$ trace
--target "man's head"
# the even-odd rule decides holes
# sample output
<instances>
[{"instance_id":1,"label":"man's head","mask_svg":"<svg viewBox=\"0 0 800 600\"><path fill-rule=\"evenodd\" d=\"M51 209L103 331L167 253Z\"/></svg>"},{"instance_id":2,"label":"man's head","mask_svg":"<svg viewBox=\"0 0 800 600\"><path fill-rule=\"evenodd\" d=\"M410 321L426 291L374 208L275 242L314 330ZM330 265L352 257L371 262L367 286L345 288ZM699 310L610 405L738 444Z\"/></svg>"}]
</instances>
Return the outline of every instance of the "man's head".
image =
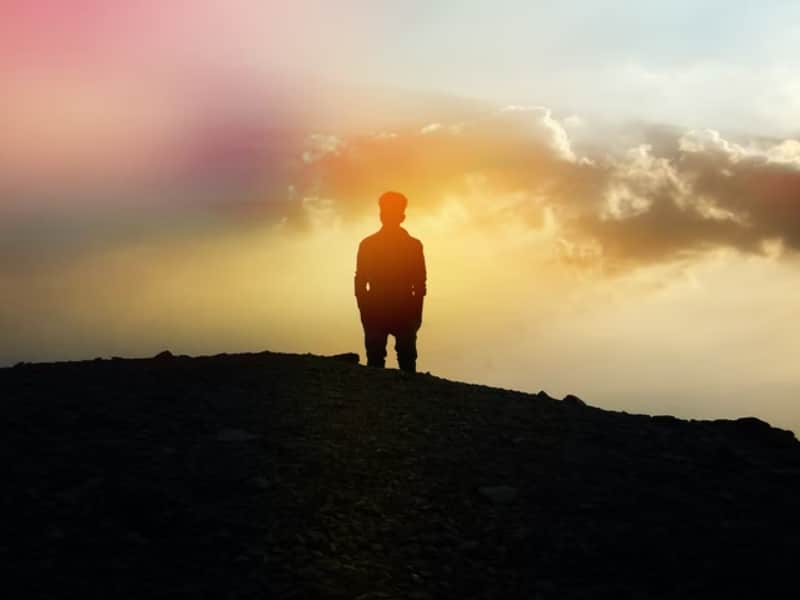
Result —
<instances>
[{"instance_id":1,"label":"man's head","mask_svg":"<svg viewBox=\"0 0 800 600\"><path fill-rule=\"evenodd\" d=\"M389 191L381 195L378 202L380 207L380 218L382 223L386 226L398 226L405 220L405 211L408 201L406 197L402 194L397 192Z\"/></svg>"}]
</instances>

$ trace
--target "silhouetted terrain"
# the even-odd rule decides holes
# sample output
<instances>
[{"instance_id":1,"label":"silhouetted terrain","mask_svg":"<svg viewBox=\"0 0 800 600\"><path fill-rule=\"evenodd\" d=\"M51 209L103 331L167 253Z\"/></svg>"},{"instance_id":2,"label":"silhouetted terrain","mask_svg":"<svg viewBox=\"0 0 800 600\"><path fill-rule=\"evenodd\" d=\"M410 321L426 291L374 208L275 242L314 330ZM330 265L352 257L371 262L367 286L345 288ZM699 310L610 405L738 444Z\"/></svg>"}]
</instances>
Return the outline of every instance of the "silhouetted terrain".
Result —
<instances>
[{"instance_id":1,"label":"silhouetted terrain","mask_svg":"<svg viewBox=\"0 0 800 600\"><path fill-rule=\"evenodd\" d=\"M25 365L0 370L3 417L3 513L6 521L0 557L12 576L3 582L5 592L22 583L18 598L399 598L613 598L763 597L797 588L795 561L800 552L800 445L793 435L752 418L729 421L693 421L610 412L588 406L572 396L564 400L443 380L429 375L410 376L394 370L371 370L346 359L267 353L190 358L163 354L156 358Z\"/></svg>"}]
</instances>

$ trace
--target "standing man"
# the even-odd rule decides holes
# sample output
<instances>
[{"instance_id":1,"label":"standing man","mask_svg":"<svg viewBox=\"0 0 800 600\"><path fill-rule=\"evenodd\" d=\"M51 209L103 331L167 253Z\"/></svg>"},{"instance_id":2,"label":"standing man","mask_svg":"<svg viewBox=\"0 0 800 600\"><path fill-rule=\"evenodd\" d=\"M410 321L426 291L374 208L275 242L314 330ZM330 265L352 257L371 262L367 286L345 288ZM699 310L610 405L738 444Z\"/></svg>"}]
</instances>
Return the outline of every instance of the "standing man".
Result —
<instances>
[{"instance_id":1,"label":"standing man","mask_svg":"<svg viewBox=\"0 0 800 600\"><path fill-rule=\"evenodd\" d=\"M423 299L426 293L426 271L422 245L420 241L412 237L399 225L404 221L407 198L398 192L387 192L379 197L380 217L383 226L379 231L362 240L358 249L355 279L355 293L364 331L368 366L385 367L387 335L395 336L395 348L400 369L413 373L416 369L416 335L422 321Z\"/></svg>"}]
</instances>

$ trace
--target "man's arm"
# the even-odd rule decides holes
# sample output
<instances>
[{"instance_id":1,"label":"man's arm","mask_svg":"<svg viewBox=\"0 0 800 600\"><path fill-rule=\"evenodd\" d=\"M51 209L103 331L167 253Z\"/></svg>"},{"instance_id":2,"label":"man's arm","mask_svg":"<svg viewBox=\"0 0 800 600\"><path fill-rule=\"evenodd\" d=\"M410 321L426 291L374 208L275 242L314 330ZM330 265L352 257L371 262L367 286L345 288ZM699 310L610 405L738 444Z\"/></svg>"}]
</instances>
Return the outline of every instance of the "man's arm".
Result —
<instances>
[{"instance_id":1,"label":"man's arm","mask_svg":"<svg viewBox=\"0 0 800 600\"><path fill-rule=\"evenodd\" d=\"M415 253L413 273L413 287L415 302L415 310L417 325L421 325L423 308L423 299L427 292L426 279L427 279L424 255L422 243L417 240L418 248Z\"/></svg>"},{"instance_id":2,"label":"man's arm","mask_svg":"<svg viewBox=\"0 0 800 600\"><path fill-rule=\"evenodd\" d=\"M363 311L364 302L367 292L367 278L365 253L363 249L363 241L359 246L357 254L356 269L354 279L354 293L356 297L359 310Z\"/></svg>"}]
</instances>

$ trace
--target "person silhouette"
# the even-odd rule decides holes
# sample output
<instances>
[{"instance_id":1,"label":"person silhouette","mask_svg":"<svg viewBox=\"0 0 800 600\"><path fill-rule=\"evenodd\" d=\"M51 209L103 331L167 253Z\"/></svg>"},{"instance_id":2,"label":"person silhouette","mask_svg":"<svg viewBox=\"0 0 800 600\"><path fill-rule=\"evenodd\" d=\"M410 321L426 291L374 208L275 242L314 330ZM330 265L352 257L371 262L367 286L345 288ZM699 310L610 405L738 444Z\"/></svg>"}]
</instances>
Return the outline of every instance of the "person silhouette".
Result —
<instances>
[{"instance_id":1,"label":"person silhouette","mask_svg":"<svg viewBox=\"0 0 800 600\"><path fill-rule=\"evenodd\" d=\"M399 368L407 372L416 372L416 337L422 322L423 299L426 294L426 270L422 243L408 234L400 225L405 219L405 211L408 201L403 194L389 191L381 195L378 201L382 226L380 230L362 240L358 248L355 276L355 293L363 327L368 366L384 368L385 364L387 337L391 334L395 337L395 347Z\"/></svg>"}]
</instances>

